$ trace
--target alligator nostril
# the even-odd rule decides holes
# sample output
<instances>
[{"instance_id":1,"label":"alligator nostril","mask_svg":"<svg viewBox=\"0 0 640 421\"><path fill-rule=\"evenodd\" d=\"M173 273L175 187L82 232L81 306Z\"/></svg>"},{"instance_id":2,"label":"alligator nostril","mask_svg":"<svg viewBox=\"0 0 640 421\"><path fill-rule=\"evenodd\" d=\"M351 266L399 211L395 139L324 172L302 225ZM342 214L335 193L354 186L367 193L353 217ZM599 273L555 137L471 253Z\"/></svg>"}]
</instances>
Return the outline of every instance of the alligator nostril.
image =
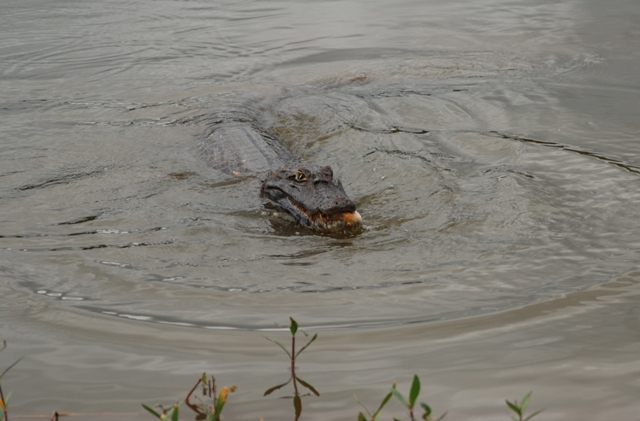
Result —
<instances>
[{"instance_id":1,"label":"alligator nostril","mask_svg":"<svg viewBox=\"0 0 640 421\"><path fill-rule=\"evenodd\" d=\"M351 212L355 211L355 204L348 197L341 195L337 196L334 196L330 202L330 209L324 210L328 213L341 212Z\"/></svg>"}]
</instances>

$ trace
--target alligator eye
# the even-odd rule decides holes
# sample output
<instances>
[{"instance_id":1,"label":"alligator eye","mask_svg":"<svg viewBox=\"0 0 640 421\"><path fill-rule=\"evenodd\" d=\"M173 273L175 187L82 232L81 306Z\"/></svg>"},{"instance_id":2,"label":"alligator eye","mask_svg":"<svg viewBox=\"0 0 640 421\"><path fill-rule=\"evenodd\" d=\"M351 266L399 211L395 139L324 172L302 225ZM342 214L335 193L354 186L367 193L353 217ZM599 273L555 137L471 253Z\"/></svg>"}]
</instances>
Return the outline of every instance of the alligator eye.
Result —
<instances>
[{"instance_id":1,"label":"alligator eye","mask_svg":"<svg viewBox=\"0 0 640 421\"><path fill-rule=\"evenodd\" d=\"M295 180L300 182L308 180L307 179L303 172L298 171L295 175Z\"/></svg>"}]
</instances>

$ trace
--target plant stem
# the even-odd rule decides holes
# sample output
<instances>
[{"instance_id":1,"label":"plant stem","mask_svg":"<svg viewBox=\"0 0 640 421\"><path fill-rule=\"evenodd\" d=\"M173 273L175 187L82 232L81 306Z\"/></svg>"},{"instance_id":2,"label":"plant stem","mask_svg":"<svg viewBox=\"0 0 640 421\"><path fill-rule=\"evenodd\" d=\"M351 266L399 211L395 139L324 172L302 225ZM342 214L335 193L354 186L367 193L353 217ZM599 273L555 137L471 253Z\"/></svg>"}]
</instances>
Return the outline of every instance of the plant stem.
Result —
<instances>
[{"instance_id":1,"label":"plant stem","mask_svg":"<svg viewBox=\"0 0 640 421\"><path fill-rule=\"evenodd\" d=\"M0 387L0 399L3 404L4 421L8 421L8 413L6 407L6 401L5 401L1 386Z\"/></svg>"},{"instance_id":2,"label":"plant stem","mask_svg":"<svg viewBox=\"0 0 640 421\"><path fill-rule=\"evenodd\" d=\"M295 371L295 335L296 334L292 335L291 357L291 374L293 381L295 395L298 395L298 392Z\"/></svg>"}]
</instances>

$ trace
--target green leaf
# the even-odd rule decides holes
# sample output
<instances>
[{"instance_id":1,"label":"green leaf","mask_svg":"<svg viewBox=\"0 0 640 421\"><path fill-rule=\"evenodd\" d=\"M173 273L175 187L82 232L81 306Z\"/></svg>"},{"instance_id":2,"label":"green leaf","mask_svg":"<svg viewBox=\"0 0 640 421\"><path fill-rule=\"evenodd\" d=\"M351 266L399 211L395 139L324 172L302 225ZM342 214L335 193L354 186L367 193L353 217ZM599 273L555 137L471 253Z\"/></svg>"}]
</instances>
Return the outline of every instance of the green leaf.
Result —
<instances>
[{"instance_id":1,"label":"green leaf","mask_svg":"<svg viewBox=\"0 0 640 421\"><path fill-rule=\"evenodd\" d=\"M219 419L226 402L226 399L221 401L218 398L218 403L216 407L214 412L211 413L209 417L209 421L219 421Z\"/></svg>"},{"instance_id":2,"label":"green leaf","mask_svg":"<svg viewBox=\"0 0 640 421\"><path fill-rule=\"evenodd\" d=\"M295 358L303 352L312 342L316 340L317 336L318 336L317 333L316 333L307 344L303 347L295 354Z\"/></svg>"},{"instance_id":3,"label":"green leaf","mask_svg":"<svg viewBox=\"0 0 640 421\"><path fill-rule=\"evenodd\" d=\"M142 404L142 407L155 416L159 419L161 419L161 418L160 414L155 411L151 408L144 404Z\"/></svg>"},{"instance_id":4,"label":"green leaf","mask_svg":"<svg viewBox=\"0 0 640 421\"><path fill-rule=\"evenodd\" d=\"M524 413L529 403L530 397L532 393L531 390L523 399L521 404L520 407L522 412Z\"/></svg>"},{"instance_id":5,"label":"green leaf","mask_svg":"<svg viewBox=\"0 0 640 421\"><path fill-rule=\"evenodd\" d=\"M229 397L229 393L231 393L235 390L235 386L228 387L226 386L221 389L219 394L218 392L218 399L216 402L216 406L213 414L209 415L209 421L219 421L222 414L222 410Z\"/></svg>"},{"instance_id":6,"label":"green leaf","mask_svg":"<svg viewBox=\"0 0 640 421\"><path fill-rule=\"evenodd\" d=\"M425 412L425 414L423 417L423 419L426 419L432 412L431 408L425 403L421 403L421 406Z\"/></svg>"},{"instance_id":7,"label":"green leaf","mask_svg":"<svg viewBox=\"0 0 640 421\"><path fill-rule=\"evenodd\" d=\"M274 343L284 350L284 351L291 359L291 355L289 351L279 342L268 337L264 336L266 339Z\"/></svg>"},{"instance_id":8,"label":"green leaf","mask_svg":"<svg viewBox=\"0 0 640 421\"><path fill-rule=\"evenodd\" d=\"M272 393L272 392L281 388L288 384L290 381L291 383L292 378L288 378L290 379L286 382L282 384L274 386L268 389L264 392L263 396L266 396Z\"/></svg>"},{"instance_id":9,"label":"green leaf","mask_svg":"<svg viewBox=\"0 0 640 421\"><path fill-rule=\"evenodd\" d=\"M404 398L395 387L391 387L390 390L390 391L403 405L404 406L408 408L409 406L405 399Z\"/></svg>"},{"instance_id":10,"label":"green leaf","mask_svg":"<svg viewBox=\"0 0 640 421\"><path fill-rule=\"evenodd\" d=\"M208 384L206 374L206 372L204 372L200 380L202 387L202 395L204 395L204 396L208 395Z\"/></svg>"},{"instance_id":11,"label":"green leaf","mask_svg":"<svg viewBox=\"0 0 640 421\"><path fill-rule=\"evenodd\" d=\"M296 380L300 383L305 387L315 394L316 396L320 396L319 392L312 386L298 377L296 375Z\"/></svg>"},{"instance_id":12,"label":"green leaf","mask_svg":"<svg viewBox=\"0 0 640 421\"><path fill-rule=\"evenodd\" d=\"M361 413L363 412L359 412L358 417L358 421L367 421L366 417Z\"/></svg>"},{"instance_id":13,"label":"green leaf","mask_svg":"<svg viewBox=\"0 0 640 421\"><path fill-rule=\"evenodd\" d=\"M22 357L21 357L7 368L0 374L0 379L14 366L19 362L21 361L24 356Z\"/></svg>"},{"instance_id":14,"label":"green leaf","mask_svg":"<svg viewBox=\"0 0 640 421\"><path fill-rule=\"evenodd\" d=\"M179 406L178 404L174 404L174 405L170 412L172 421L179 421Z\"/></svg>"},{"instance_id":15,"label":"green leaf","mask_svg":"<svg viewBox=\"0 0 640 421\"><path fill-rule=\"evenodd\" d=\"M442 415L435 420L436 421L440 421L445 418L445 417L447 414L446 410Z\"/></svg>"},{"instance_id":16,"label":"green leaf","mask_svg":"<svg viewBox=\"0 0 640 421\"><path fill-rule=\"evenodd\" d=\"M542 412L544 410L539 410L537 411L536 411L523 420L523 421L527 421L531 419L535 416Z\"/></svg>"},{"instance_id":17,"label":"green leaf","mask_svg":"<svg viewBox=\"0 0 640 421\"><path fill-rule=\"evenodd\" d=\"M520 407L517 406L517 402L516 400L516 404L512 403L507 400L506 401L506 402L509 407L510 408L520 416L522 415L522 413Z\"/></svg>"},{"instance_id":18,"label":"green leaf","mask_svg":"<svg viewBox=\"0 0 640 421\"><path fill-rule=\"evenodd\" d=\"M290 327L290 331L294 337L298 329L298 325L296 321L291 317L290 318L290 323L291 321Z\"/></svg>"},{"instance_id":19,"label":"green leaf","mask_svg":"<svg viewBox=\"0 0 640 421\"><path fill-rule=\"evenodd\" d=\"M370 417L371 417L371 413L366 407L359 399L355 394L353 395L356 401L360 404Z\"/></svg>"},{"instance_id":20,"label":"green leaf","mask_svg":"<svg viewBox=\"0 0 640 421\"><path fill-rule=\"evenodd\" d=\"M413 381L412 384L409 395L409 404L410 408L413 408L420 391L420 383L419 379L417 375L414 375Z\"/></svg>"},{"instance_id":21,"label":"green leaf","mask_svg":"<svg viewBox=\"0 0 640 421\"><path fill-rule=\"evenodd\" d=\"M382 401L379 406L375 413L377 415L379 415L384 406L386 405L391 398L392 397L392 393L388 393Z\"/></svg>"}]
</instances>

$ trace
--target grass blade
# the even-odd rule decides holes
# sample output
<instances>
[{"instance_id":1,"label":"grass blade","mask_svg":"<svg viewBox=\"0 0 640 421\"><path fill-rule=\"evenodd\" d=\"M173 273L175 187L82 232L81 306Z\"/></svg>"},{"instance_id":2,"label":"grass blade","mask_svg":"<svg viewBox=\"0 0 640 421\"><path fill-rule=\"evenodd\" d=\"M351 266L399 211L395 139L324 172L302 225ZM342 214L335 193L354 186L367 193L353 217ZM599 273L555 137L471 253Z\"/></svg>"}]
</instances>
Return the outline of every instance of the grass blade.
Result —
<instances>
[{"instance_id":1,"label":"grass blade","mask_svg":"<svg viewBox=\"0 0 640 421\"><path fill-rule=\"evenodd\" d=\"M171 420L174 421L179 421L179 408L178 404L175 404L171 410L170 412L171 414Z\"/></svg>"},{"instance_id":2,"label":"grass blade","mask_svg":"<svg viewBox=\"0 0 640 421\"><path fill-rule=\"evenodd\" d=\"M353 395L356 401L360 404L370 417L372 416L371 412L367 409L365 405L361 402L357 396L357 395L353 394L355 395ZM361 412L360 414L362 414Z\"/></svg>"},{"instance_id":3,"label":"grass blade","mask_svg":"<svg viewBox=\"0 0 640 421\"><path fill-rule=\"evenodd\" d=\"M390 388L390 391L407 409L409 406L405 399L395 387L395 383L394 386Z\"/></svg>"},{"instance_id":4,"label":"grass blade","mask_svg":"<svg viewBox=\"0 0 640 421\"><path fill-rule=\"evenodd\" d=\"M155 416L159 419L161 419L161 417L159 413L158 413L154 410L148 406L144 404L142 404L142 407Z\"/></svg>"},{"instance_id":5,"label":"grass blade","mask_svg":"<svg viewBox=\"0 0 640 421\"><path fill-rule=\"evenodd\" d=\"M524 413L529 403L530 397L532 393L531 391L522 399L522 403L520 405L521 411Z\"/></svg>"},{"instance_id":6,"label":"grass blade","mask_svg":"<svg viewBox=\"0 0 640 421\"><path fill-rule=\"evenodd\" d=\"M544 410L538 410L536 411L524 419L523 421L527 421L531 419L535 416L542 412Z\"/></svg>"},{"instance_id":7,"label":"grass blade","mask_svg":"<svg viewBox=\"0 0 640 421\"><path fill-rule=\"evenodd\" d=\"M529 407L529 399L531 396L531 392L528 392L522 399L522 403L520 404L520 408L524 414L525 408L526 410L528 405Z\"/></svg>"},{"instance_id":8,"label":"grass blade","mask_svg":"<svg viewBox=\"0 0 640 421\"><path fill-rule=\"evenodd\" d=\"M521 410L517 405L512 403L507 400L506 401L506 402L509 407L510 408L520 416L522 415ZM517 401L516 402L517 404Z\"/></svg>"},{"instance_id":9,"label":"grass blade","mask_svg":"<svg viewBox=\"0 0 640 421\"><path fill-rule=\"evenodd\" d=\"M446 410L442 415L435 420L433 421L440 421L444 419L447 414Z\"/></svg>"},{"instance_id":10,"label":"grass blade","mask_svg":"<svg viewBox=\"0 0 640 421\"><path fill-rule=\"evenodd\" d=\"M218 421L226 402L228 395L234 387L230 388L228 387L223 387L220 392L217 401L216 407L214 412L210 416L209 421Z\"/></svg>"},{"instance_id":11,"label":"grass blade","mask_svg":"<svg viewBox=\"0 0 640 421\"><path fill-rule=\"evenodd\" d=\"M387 394L379 406L375 413L376 415L380 413L380 412L383 408L388 402L391 398L392 397L392 393L391 392Z\"/></svg>"}]
</instances>

